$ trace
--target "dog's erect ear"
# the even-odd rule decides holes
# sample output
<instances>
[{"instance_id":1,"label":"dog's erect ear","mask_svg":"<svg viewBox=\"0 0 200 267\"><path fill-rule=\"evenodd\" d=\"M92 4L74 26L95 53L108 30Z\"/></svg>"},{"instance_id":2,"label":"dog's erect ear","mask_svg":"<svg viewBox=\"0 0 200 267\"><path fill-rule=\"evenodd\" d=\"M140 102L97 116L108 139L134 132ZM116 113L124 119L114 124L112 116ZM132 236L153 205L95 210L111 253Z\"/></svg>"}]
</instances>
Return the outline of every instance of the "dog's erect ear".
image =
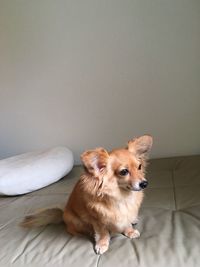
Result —
<instances>
[{"instance_id":1,"label":"dog's erect ear","mask_svg":"<svg viewBox=\"0 0 200 267\"><path fill-rule=\"evenodd\" d=\"M103 171L106 168L109 155L107 151L105 149L101 148L97 148L94 150L85 151L81 156L81 159L88 172L95 176L99 176Z\"/></svg>"},{"instance_id":2,"label":"dog's erect ear","mask_svg":"<svg viewBox=\"0 0 200 267\"><path fill-rule=\"evenodd\" d=\"M132 153L134 153L137 157L141 158L145 158L147 157L149 153L153 143L153 139L152 136L148 135L144 135L144 136L139 137L129 141L128 144L128 150Z\"/></svg>"}]
</instances>

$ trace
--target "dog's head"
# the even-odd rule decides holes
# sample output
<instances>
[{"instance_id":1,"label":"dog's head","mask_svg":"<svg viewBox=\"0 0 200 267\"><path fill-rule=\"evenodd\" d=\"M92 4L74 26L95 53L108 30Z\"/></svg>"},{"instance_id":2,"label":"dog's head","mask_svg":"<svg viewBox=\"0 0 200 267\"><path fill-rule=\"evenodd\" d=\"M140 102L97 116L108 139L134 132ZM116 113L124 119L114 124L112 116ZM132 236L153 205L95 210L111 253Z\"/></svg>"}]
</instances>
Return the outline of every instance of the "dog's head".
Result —
<instances>
[{"instance_id":1,"label":"dog's head","mask_svg":"<svg viewBox=\"0 0 200 267\"><path fill-rule=\"evenodd\" d=\"M145 173L146 161L150 150L152 146L152 137L148 135L145 135L134 139L128 142L127 148L112 150L114 151L108 152L102 148L98 148L94 150L90 150L83 153L81 157L86 170L90 175L99 179L99 183L102 188L103 182L116 182L119 188L124 190L131 191L139 191L145 188L148 184L145 178Z\"/></svg>"}]
</instances>

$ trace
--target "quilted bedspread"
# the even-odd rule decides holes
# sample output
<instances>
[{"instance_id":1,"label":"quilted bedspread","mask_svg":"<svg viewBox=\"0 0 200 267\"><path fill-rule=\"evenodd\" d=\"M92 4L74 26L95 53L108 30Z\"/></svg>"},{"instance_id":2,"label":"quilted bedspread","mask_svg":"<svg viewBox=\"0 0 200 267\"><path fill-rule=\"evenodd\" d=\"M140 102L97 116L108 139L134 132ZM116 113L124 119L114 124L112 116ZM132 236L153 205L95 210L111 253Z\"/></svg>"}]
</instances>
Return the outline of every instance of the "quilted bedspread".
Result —
<instances>
[{"instance_id":1,"label":"quilted bedspread","mask_svg":"<svg viewBox=\"0 0 200 267\"><path fill-rule=\"evenodd\" d=\"M10 197L0 197L0 266L4 267L11 266L46 266L93 267L97 266L102 267L127 267L131 266L136 267L200 267L200 156L189 156L185 157L180 157L151 160L148 169L147 177L149 182L149 186L145 191L145 198L142 207L140 211L139 222L137 226L141 233L141 237L135 240L131 240L122 235L118 234L112 237L109 250L101 256L94 254L93 245L87 238L73 237L65 232L64 224L47 226L36 229L22 229L18 225L24 216L31 213L36 209L46 207L57 205L64 205L70 193L82 170L82 166L76 166L69 175L58 182L40 190L22 196Z\"/></svg>"}]
</instances>

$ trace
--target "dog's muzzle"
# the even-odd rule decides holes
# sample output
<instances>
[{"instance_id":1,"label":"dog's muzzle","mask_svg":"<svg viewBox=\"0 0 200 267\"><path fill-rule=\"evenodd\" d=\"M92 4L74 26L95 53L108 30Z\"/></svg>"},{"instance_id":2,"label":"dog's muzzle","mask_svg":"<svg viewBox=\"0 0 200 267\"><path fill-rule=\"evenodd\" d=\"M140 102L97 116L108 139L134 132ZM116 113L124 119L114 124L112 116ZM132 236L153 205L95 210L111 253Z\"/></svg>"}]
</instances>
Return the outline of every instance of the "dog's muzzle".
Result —
<instances>
[{"instance_id":1,"label":"dog's muzzle","mask_svg":"<svg viewBox=\"0 0 200 267\"><path fill-rule=\"evenodd\" d=\"M140 191L144 189L148 186L148 183L146 179L143 180L139 183L133 184L131 187L130 185L128 186L127 187L128 190L135 191Z\"/></svg>"}]
</instances>

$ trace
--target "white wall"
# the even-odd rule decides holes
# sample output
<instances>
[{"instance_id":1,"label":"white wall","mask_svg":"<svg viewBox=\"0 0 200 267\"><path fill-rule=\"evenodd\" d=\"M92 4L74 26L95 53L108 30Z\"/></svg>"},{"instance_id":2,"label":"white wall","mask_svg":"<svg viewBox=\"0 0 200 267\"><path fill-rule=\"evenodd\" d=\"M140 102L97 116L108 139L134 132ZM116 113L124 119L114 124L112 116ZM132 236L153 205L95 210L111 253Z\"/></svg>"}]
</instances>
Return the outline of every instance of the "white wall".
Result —
<instances>
[{"instance_id":1,"label":"white wall","mask_svg":"<svg viewBox=\"0 0 200 267\"><path fill-rule=\"evenodd\" d=\"M200 1L194 0L169 0L165 1L157 0L65 0L30 0L0 0L0 158L6 157L27 151L59 145L67 145L72 149L78 162L80 153L84 150L98 146L104 146L110 149L123 145L132 137L146 133L151 133L154 137L154 148L151 156L158 157L200 153L200 18Z\"/></svg>"}]
</instances>

